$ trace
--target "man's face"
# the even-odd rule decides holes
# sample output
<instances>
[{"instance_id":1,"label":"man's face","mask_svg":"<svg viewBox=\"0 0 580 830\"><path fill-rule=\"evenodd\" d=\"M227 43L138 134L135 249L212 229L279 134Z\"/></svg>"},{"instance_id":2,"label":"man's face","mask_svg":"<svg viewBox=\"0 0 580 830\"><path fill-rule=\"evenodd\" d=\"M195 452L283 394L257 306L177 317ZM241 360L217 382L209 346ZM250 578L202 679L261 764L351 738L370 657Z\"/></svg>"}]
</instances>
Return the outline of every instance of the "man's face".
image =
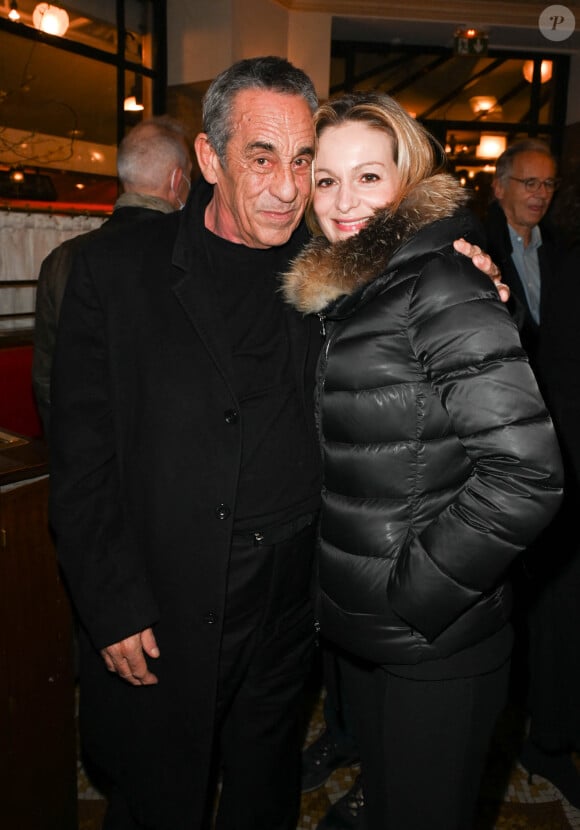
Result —
<instances>
[{"instance_id":1,"label":"man's face","mask_svg":"<svg viewBox=\"0 0 580 830\"><path fill-rule=\"evenodd\" d=\"M516 179L523 179L536 178L542 181L555 178L556 170L554 161L548 156L542 153L534 151L526 151L515 156L510 176L505 180L495 180L494 185L495 195L502 207L510 226L524 237L528 238L531 231L544 217L552 199L553 192L548 192L544 184L535 192L528 192L523 182Z\"/></svg>"},{"instance_id":2,"label":"man's face","mask_svg":"<svg viewBox=\"0 0 580 830\"><path fill-rule=\"evenodd\" d=\"M226 163L223 168L212 148L206 142L201 151L206 163L201 165L205 178L215 185L212 200L206 212L206 227L223 238L254 248L267 248L284 244L301 221L310 192L314 137L311 109L301 96L256 89L240 91L235 97L232 118L232 134L226 150Z\"/></svg>"}]
</instances>

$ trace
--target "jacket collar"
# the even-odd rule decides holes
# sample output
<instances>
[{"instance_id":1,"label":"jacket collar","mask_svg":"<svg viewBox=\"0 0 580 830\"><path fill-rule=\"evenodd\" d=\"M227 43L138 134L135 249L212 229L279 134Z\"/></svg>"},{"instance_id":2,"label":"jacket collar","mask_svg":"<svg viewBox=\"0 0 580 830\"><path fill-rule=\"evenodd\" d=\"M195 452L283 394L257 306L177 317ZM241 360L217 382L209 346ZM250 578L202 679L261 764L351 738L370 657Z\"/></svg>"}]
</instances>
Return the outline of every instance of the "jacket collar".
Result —
<instances>
[{"instance_id":1,"label":"jacket collar","mask_svg":"<svg viewBox=\"0 0 580 830\"><path fill-rule=\"evenodd\" d=\"M373 219L358 235L334 244L322 237L315 238L293 262L290 269L282 278L282 290L287 302L304 313L318 313L342 297L354 295L386 271L395 268L410 256L432 251L434 246L448 243L447 235L440 239L435 235L429 235L423 242L417 241L411 251L407 248L418 232L434 222L451 217L468 199L468 194L453 177L447 174L436 174L420 183L408 193L394 213L388 208L377 212Z\"/></svg>"},{"instance_id":2,"label":"jacket collar","mask_svg":"<svg viewBox=\"0 0 580 830\"><path fill-rule=\"evenodd\" d=\"M213 195L213 187L200 176L192 185L188 199L184 208L178 212L179 220L177 235L173 251L172 264L181 270L186 271L191 267L193 260L197 258L204 228L205 210Z\"/></svg>"},{"instance_id":3,"label":"jacket collar","mask_svg":"<svg viewBox=\"0 0 580 830\"><path fill-rule=\"evenodd\" d=\"M144 208L157 211L164 213L173 213L174 207L165 199L151 195L136 193L122 193L115 202L114 211L127 207L135 207Z\"/></svg>"}]
</instances>

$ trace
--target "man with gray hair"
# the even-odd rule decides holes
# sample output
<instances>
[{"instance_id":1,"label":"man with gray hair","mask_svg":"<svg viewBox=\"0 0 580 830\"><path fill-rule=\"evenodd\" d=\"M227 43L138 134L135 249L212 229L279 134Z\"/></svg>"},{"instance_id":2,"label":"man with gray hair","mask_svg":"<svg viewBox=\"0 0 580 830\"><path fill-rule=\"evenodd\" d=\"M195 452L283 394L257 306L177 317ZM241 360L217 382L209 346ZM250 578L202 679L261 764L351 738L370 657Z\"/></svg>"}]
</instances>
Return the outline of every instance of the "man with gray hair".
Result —
<instances>
[{"instance_id":1,"label":"man with gray hair","mask_svg":"<svg viewBox=\"0 0 580 830\"><path fill-rule=\"evenodd\" d=\"M34 392L45 435L48 437L50 410L50 382L52 358L61 303L73 259L93 239L104 239L111 233L122 233L136 222L170 212L183 207L189 191L191 170L191 156L186 129L179 121L168 116L159 116L145 120L133 128L121 141L117 155L117 171L123 193L116 200L111 217L99 228L66 241L53 250L42 263L37 283L32 378Z\"/></svg>"},{"instance_id":2,"label":"man with gray hair","mask_svg":"<svg viewBox=\"0 0 580 830\"><path fill-rule=\"evenodd\" d=\"M573 301L577 293L563 272L565 245L543 221L558 185L555 160L545 142L530 138L512 144L497 161L494 188L497 203L491 204L487 219L488 249L502 270L502 277L512 290L511 310L520 330L521 338L552 416L560 440L566 473L565 500L557 516L522 557L523 567L513 571L517 613L516 666L514 689L529 717L530 727L519 758L532 780L535 774L544 777L575 807L580 809L580 776L571 755L580 748L578 692L580 685L580 671L578 661L578 587L580 583L580 559L576 537L576 518L578 510L578 485L573 435L577 434L577 422L568 414L577 408L575 349L577 318Z\"/></svg>"},{"instance_id":3,"label":"man with gray hair","mask_svg":"<svg viewBox=\"0 0 580 830\"><path fill-rule=\"evenodd\" d=\"M190 140L186 128L178 120L166 115L149 118L136 126L121 140L117 156L117 169L123 192L115 207L133 204L141 196L150 197L144 201L164 213L183 208L190 186L191 162Z\"/></svg>"},{"instance_id":4,"label":"man with gray hair","mask_svg":"<svg viewBox=\"0 0 580 830\"><path fill-rule=\"evenodd\" d=\"M80 724L83 750L107 781L106 830L200 830L212 825L218 768L222 775L217 827L221 830L294 830L298 818L303 715L302 695L315 639L310 591L316 514L319 502L320 464L313 415L314 369L321 343L318 322L304 319L283 303L276 278L308 238L302 218L310 192L314 140L312 114L318 100L309 77L280 57L240 61L215 79L204 102L204 130L194 142L203 177L195 184L184 210L91 242L74 261L61 311L53 374L51 420L51 518L56 532L58 554L79 618Z\"/></svg>"},{"instance_id":5,"label":"man with gray hair","mask_svg":"<svg viewBox=\"0 0 580 830\"><path fill-rule=\"evenodd\" d=\"M542 313L553 285L553 274L556 252L548 231L542 223L558 185L555 160L548 146L541 140L530 138L513 143L497 160L493 186L495 201L490 206L486 219L486 227L489 253L502 272L502 280L511 288L511 298L508 305L519 327L523 345L534 364Z\"/></svg>"}]
</instances>

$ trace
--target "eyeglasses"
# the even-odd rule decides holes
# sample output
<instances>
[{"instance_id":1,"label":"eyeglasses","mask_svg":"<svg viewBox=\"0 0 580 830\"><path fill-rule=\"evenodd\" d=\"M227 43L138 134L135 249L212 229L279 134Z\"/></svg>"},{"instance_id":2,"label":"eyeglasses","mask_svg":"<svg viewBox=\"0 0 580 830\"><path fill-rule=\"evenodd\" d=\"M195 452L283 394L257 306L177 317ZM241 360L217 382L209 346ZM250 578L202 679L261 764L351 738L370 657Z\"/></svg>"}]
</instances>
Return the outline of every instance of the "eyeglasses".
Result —
<instances>
[{"instance_id":1,"label":"eyeglasses","mask_svg":"<svg viewBox=\"0 0 580 830\"><path fill-rule=\"evenodd\" d=\"M509 178L523 184L527 192L532 193L538 192L543 185L547 193L552 193L559 188L560 183L560 179L549 179L541 180L538 178L533 177L524 179L512 176L509 176Z\"/></svg>"}]
</instances>

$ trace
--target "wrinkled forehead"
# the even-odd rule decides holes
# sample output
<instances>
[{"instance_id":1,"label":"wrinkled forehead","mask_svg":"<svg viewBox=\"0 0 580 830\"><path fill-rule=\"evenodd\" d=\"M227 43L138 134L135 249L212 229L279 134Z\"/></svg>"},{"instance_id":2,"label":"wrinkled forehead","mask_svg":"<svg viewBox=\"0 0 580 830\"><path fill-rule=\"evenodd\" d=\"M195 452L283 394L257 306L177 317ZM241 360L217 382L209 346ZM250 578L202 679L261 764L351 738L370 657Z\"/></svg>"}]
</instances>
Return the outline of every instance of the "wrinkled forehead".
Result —
<instances>
[{"instance_id":1,"label":"wrinkled forehead","mask_svg":"<svg viewBox=\"0 0 580 830\"><path fill-rule=\"evenodd\" d=\"M295 155L313 151L314 143L314 129L310 107L302 96L258 89L241 90L235 97L232 110L230 145L236 145L238 149L256 146L269 147L283 155Z\"/></svg>"}]
</instances>

